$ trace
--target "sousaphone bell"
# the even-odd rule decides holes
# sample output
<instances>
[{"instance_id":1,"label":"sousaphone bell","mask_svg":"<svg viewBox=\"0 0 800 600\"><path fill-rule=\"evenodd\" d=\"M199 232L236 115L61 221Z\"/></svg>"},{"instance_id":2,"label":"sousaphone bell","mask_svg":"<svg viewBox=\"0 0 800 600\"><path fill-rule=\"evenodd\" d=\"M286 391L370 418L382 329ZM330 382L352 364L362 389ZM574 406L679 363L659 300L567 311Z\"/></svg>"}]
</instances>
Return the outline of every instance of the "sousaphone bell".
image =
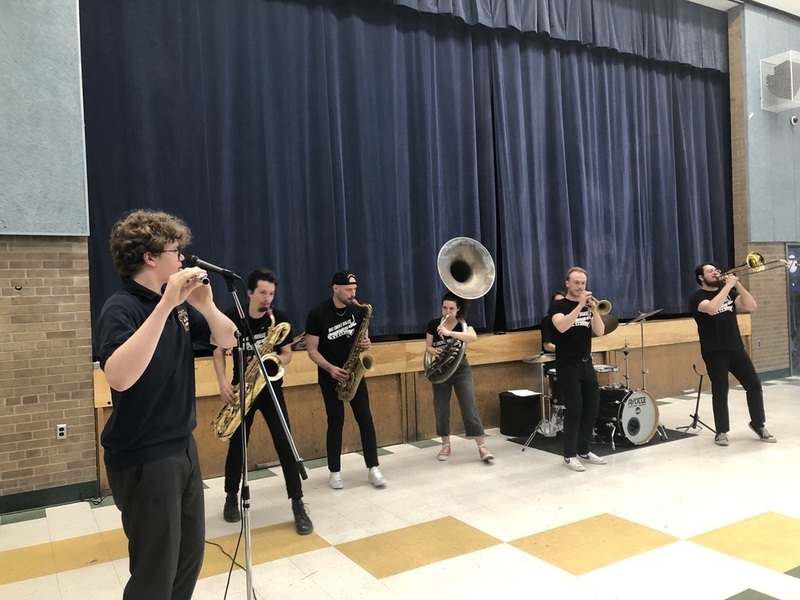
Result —
<instances>
[{"instance_id":1,"label":"sousaphone bell","mask_svg":"<svg viewBox=\"0 0 800 600\"><path fill-rule=\"evenodd\" d=\"M437 259L437 267L439 275L445 287L457 296L467 300L473 300L484 296L491 288L495 279L495 266L489 251L477 240L467 237L456 237L445 243L440 250Z\"/></svg>"}]
</instances>

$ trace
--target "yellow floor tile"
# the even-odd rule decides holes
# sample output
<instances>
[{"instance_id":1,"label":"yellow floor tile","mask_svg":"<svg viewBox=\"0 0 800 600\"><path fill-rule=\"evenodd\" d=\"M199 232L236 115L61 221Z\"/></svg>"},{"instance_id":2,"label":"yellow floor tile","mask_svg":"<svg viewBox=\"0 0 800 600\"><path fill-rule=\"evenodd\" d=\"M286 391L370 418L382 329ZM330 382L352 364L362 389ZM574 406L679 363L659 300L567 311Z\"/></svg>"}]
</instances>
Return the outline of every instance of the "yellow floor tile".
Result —
<instances>
[{"instance_id":1,"label":"yellow floor tile","mask_svg":"<svg viewBox=\"0 0 800 600\"><path fill-rule=\"evenodd\" d=\"M293 523L284 523L267 527L251 529L251 556L252 564L260 564L330 546L330 544L314 533L304 536L298 536ZM207 544L200 576L202 578L228 572L232 560L216 547L211 544ZM230 556L234 555L239 537L238 533L208 540L214 544L219 544ZM244 536L242 536L236 557L237 564L244 565L245 557Z\"/></svg>"},{"instance_id":2,"label":"yellow floor tile","mask_svg":"<svg viewBox=\"0 0 800 600\"><path fill-rule=\"evenodd\" d=\"M55 564L51 543L46 543L13 550L0 552L0 584L10 583L43 576L55 573Z\"/></svg>"},{"instance_id":3,"label":"yellow floor tile","mask_svg":"<svg viewBox=\"0 0 800 600\"><path fill-rule=\"evenodd\" d=\"M776 513L768 512L717 529L691 538L688 540L708 548L783 573L800 565L800 519L790 517Z\"/></svg>"},{"instance_id":4,"label":"yellow floor tile","mask_svg":"<svg viewBox=\"0 0 800 600\"><path fill-rule=\"evenodd\" d=\"M609 514L604 514L510 542L513 546L568 572L575 575L580 575L588 572L672 543L679 539Z\"/></svg>"},{"instance_id":5,"label":"yellow floor tile","mask_svg":"<svg viewBox=\"0 0 800 600\"><path fill-rule=\"evenodd\" d=\"M440 519L369 537L337 545L337 549L376 578L383 578L423 566L500 544L499 540L472 527L452 517Z\"/></svg>"}]
</instances>

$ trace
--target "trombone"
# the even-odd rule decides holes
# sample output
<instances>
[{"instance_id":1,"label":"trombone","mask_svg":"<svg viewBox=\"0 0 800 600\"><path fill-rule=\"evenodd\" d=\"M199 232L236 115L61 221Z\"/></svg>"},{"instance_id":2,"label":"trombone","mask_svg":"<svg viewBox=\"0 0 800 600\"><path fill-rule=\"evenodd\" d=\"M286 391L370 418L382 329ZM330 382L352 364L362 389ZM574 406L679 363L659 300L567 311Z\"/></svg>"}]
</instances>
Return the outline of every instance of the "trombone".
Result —
<instances>
[{"instance_id":1,"label":"trombone","mask_svg":"<svg viewBox=\"0 0 800 600\"><path fill-rule=\"evenodd\" d=\"M789 262L784 259L778 259L770 261L765 261L763 255L757 252L751 252L747 254L745 263L732 268L725 272L720 274L719 279L724 281L728 275L734 275L739 276L752 273L757 273L778 268L789 268Z\"/></svg>"}]
</instances>

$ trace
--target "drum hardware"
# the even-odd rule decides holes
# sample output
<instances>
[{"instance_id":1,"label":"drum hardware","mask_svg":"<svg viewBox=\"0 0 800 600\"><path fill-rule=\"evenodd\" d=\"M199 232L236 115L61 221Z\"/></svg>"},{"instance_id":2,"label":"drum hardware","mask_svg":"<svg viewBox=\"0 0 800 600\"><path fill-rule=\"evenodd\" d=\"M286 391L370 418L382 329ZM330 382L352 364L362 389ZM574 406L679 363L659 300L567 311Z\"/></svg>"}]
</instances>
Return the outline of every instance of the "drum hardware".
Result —
<instances>
[{"instance_id":1,"label":"drum hardware","mask_svg":"<svg viewBox=\"0 0 800 600\"><path fill-rule=\"evenodd\" d=\"M523 358L522 361L529 364L541 364L551 362L555 360L555 355L553 354L543 352L537 355L533 355Z\"/></svg>"},{"instance_id":2,"label":"drum hardware","mask_svg":"<svg viewBox=\"0 0 800 600\"><path fill-rule=\"evenodd\" d=\"M524 362L535 364L539 364L540 376L540 405L541 419L522 447L523 453L527 447L529 447L534 438L537 433L541 433L544 437L554 437L559 429L557 429L553 421L553 416L549 411L551 399L552 387L548 381L548 395L546 396L544 392L545 369L544 365L551 359L531 360L523 359ZM527 358L537 358L551 356L544 353Z\"/></svg>"},{"instance_id":3,"label":"drum hardware","mask_svg":"<svg viewBox=\"0 0 800 600\"><path fill-rule=\"evenodd\" d=\"M697 370L696 365L693 364L693 369L700 378L698 386L695 410L694 414L689 415L692 419L692 423L686 426L677 427L676 430L684 430L682 436L685 436L689 429L702 429L702 427L697 424L699 423L711 431L716 435L716 430L704 422L699 417L699 406L703 381L706 373L701 373Z\"/></svg>"},{"instance_id":4,"label":"drum hardware","mask_svg":"<svg viewBox=\"0 0 800 600\"><path fill-rule=\"evenodd\" d=\"M620 435L635 445L647 444L660 428L658 405L646 391L601 386L600 391L600 402L595 427L598 437L602 438L601 429L611 429L611 446L615 450L615 436Z\"/></svg>"},{"instance_id":5,"label":"drum hardware","mask_svg":"<svg viewBox=\"0 0 800 600\"><path fill-rule=\"evenodd\" d=\"M628 326L636 323L640 324L641 333L642 375L642 389L646 389L646 376L647 370L645 367L645 356L644 333L644 324L646 319L662 311L664 309L658 309L648 312L640 312L638 316L632 320L624 324L623 326Z\"/></svg>"}]
</instances>

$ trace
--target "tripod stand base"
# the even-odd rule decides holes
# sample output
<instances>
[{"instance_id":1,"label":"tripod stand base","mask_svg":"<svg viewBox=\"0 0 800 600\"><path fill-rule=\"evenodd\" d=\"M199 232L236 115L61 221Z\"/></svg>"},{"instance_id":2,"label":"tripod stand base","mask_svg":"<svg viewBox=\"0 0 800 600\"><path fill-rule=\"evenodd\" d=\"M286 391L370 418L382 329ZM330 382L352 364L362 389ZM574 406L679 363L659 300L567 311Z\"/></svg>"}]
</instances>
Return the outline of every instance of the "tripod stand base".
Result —
<instances>
[{"instance_id":1,"label":"tripod stand base","mask_svg":"<svg viewBox=\"0 0 800 600\"><path fill-rule=\"evenodd\" d=\"M682 436L686 435L690 429L702 429L704 427L712 432L716 435L717 431L701 420L697 414L689 415L693 420L692 423L686 426L677 427L676 430L683 430Z\"/></svg>"}]
</instances>

